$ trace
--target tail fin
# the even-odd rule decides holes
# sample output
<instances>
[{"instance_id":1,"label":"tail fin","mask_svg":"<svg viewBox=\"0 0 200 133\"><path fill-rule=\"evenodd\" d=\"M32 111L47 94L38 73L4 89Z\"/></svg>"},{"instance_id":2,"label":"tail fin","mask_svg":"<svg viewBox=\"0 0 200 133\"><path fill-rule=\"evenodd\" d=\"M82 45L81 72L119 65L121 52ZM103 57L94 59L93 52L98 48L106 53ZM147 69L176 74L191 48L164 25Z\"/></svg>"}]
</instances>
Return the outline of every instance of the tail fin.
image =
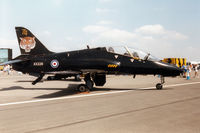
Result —
<instances>
[{"instance_id":1,"label":"tail fin","mask_svg":"<svg viewBox=\"0 0 200 133\"><path fill-rule=\"evenodd\" d=\"M37 55L48 54L53 53L47 49L31 32L27 29L23 27L15 27L18 41L20 49L22 55Z\"/></svg>"}]
</instances>

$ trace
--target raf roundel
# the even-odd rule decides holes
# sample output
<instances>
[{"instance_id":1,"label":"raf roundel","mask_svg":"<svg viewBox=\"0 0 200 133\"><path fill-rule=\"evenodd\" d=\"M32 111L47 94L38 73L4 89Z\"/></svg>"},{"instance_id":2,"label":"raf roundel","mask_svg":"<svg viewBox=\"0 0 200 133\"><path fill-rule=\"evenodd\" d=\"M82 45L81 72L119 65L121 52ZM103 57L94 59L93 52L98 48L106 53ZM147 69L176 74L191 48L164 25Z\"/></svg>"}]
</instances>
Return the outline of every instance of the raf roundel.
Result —
<instances>
[{"instance_id":1,"label":"raf roundel","mask_svg":"<svg viewBox=\"0 0 200 133\"><path fill-rule=\"evenodd\" d=\"M52 68L58 68L59 64L58 60L54 59L55 60L52 60L50 64Z\"/></svg>"}]
</instances>

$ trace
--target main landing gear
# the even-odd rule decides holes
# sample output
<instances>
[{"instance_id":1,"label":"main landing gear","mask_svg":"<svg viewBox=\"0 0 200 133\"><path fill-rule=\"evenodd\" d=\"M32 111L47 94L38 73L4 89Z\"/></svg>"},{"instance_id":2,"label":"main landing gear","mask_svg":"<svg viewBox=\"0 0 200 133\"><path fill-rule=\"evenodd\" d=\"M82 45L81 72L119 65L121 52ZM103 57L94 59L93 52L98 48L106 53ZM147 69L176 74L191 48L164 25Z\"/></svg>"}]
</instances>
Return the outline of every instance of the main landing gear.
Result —
<instances>
[{"instance_id":1,"label":"main landing gear","mask_svg":"<svg viewBox=\"0 0 200 133\"><path fill-rule=\"evenodd\" d=\"M156 84L156 89L159 90L163 89L163 85L165 82L165 80L163 76L161 76L160 79L161 79L161 83Z\"/></svg>"},{"instance_id":2,"label":"main landing gear","mask_svg":"<svg viewBox=\"0 0 200 133\"><path fill-rule=\"evenodd\" d=\"M78 91L83 92L87 92L93 89L94 83L91 79L91 77L89 73L87 74L86 74L84 79L85 83L86 84L81 84L77 87Z\"/></svg>"}]
</instances>

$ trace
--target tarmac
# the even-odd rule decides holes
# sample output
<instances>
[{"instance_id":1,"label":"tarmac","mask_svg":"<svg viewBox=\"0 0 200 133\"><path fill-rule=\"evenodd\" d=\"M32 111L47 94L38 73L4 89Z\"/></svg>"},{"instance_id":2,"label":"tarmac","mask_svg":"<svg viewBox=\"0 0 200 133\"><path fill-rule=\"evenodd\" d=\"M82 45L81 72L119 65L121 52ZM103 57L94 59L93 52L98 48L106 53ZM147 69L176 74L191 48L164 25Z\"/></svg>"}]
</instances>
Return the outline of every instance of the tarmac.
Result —
<instances>
[{"instance_id":1,"label":"tarmac","mask_svg":"<svg viewBox=\"0 0 200 133\"><path fill-rule=\"evenodd\" d=\"M11 75L7 75L0 73L0 133L196 133L200 132L200 78L192 78L188 80L179 77L175 78L166 78L166 82L163 90L156 90L155 85L161 80L156 76L137 76L134 80L132 76L107 76L107 82L105 86L101 87L95 87L94 90L88 93L78 93L75 88L80 82L73 81L73 79L68 79L60 81L44 81L34 85L30 83L36 78L34 77L26 75L19 75L16 73Z\"/></svg>"}]
</instances>

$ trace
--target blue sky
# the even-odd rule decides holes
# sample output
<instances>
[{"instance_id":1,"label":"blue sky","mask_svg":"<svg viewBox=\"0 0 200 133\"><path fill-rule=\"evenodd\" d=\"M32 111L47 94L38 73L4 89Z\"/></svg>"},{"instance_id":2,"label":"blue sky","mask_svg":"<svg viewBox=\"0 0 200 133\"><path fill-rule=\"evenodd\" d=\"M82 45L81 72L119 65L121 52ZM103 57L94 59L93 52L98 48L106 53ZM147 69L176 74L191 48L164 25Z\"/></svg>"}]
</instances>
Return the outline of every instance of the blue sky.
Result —
<instances>
[{"instance_id":1,"label":"blue sky","mask_svg":"<svg viewBox=\"0 0 200 133\"><path fill-rule=\"evenodd\" d=\"M101 46L118 45L126 45L136 47L151 53L159 58L170 57L185 57L189 60L195 60L200 61L200 37L200 0L0 0L0 47L6 47L13 48L15 56L20 55L19 51L14 28L16 26L23 26L31 30L50 50L58 52L70 50L75 50L85 48L88 43L91 47Z\"/></svg>"}]
</instances>

